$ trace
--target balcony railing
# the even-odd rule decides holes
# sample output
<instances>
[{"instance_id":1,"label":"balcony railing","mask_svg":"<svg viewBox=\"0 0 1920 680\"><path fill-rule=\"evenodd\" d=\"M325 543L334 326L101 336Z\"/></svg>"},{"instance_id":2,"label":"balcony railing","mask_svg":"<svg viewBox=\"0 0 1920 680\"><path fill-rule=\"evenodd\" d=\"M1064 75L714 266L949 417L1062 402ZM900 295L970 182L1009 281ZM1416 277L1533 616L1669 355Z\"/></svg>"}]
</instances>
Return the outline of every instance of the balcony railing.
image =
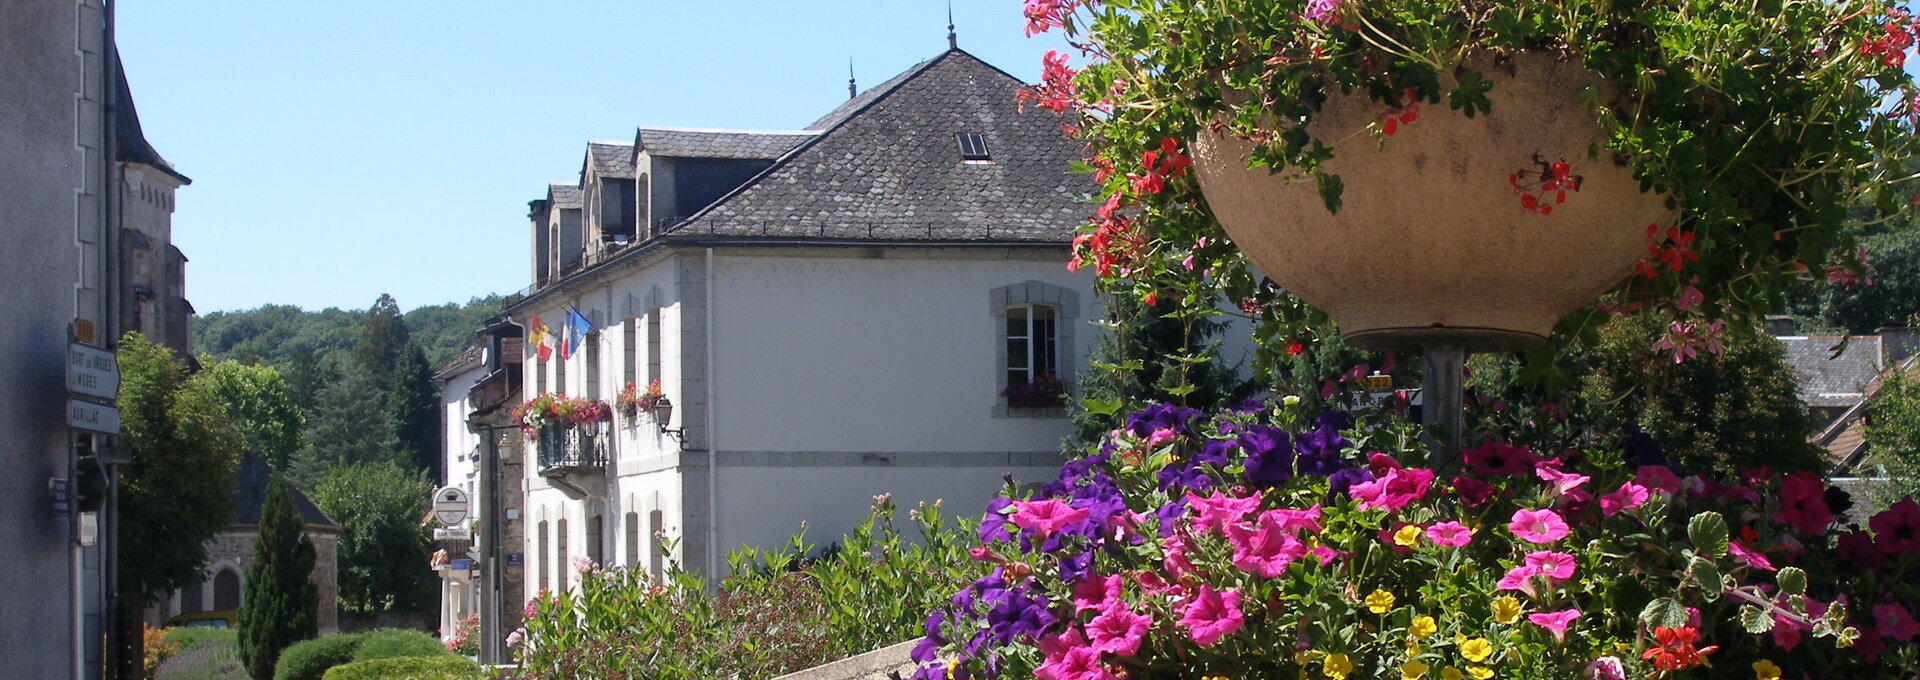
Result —
<instances>
[{"instance_id":1,"label":"balcony railing","mask_svg":"<svg viewBox=\"0 0 1920 680\"><path fill-rule=\"evenodd\" d=\"M604 469L607 461L607 446L608 434L604 423L576 426L559 423L543 425L538 432L536 445L539 464L543 473L563 473L571 471L599 471Z\"/></svg>"}]
</instances>

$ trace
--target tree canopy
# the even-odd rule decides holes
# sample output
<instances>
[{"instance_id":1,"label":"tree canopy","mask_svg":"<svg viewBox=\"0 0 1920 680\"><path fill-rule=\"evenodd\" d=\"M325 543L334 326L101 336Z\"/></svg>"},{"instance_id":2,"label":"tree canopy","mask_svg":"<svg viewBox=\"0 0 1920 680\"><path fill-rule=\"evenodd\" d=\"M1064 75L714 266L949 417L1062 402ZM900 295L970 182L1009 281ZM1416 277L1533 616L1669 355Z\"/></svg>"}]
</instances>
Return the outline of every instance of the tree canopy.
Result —
<instances>
[{"instance_id":1,"label":"tree canopy","mask_svg":"<svg viewBox=\"0 0 1920 680\"><path fill-rule=\"evenodd\" d=\"M433 485L423 473L390 461L337 465L308 492L316 505L339 525L339 598L342 609L360 612L417 611L429 606L437 595L437 578L427 567L431 547L430 533L420 522L430 503Z\"/></svg>"},{"instance_id":2,"label":"tree canopy","mask_svg":"<svg viewBox=\"0 0 1920 680\"><path fill-rule=\"evenodd\" d=\"M122 592L148 602L200 580L206 559L206 542L232 519L230 488L245 434L232 423L215 392L213 381L189 376L185 365L167 348L154 343L137 333L128 333L122 340L117 354L122 378L119 402L122 414L122 441L132 452L132 463L123 467L120 474L119 510L120 580Z\"/></svg>"},{"instance_id":3,"label":"tree canopy","mask_svg":"<svg viewBox=\"0 0 1920 680\"><path fill-rule=\"evenodd\" d=\"M259 454L277 470L287 470L293 456L305 446L306 418L278 371L269 366L247 365L230 359L214 361L209 358L194 379L205 382L216 400L226 407L229 416L242 435L244 450Z\"/></svg>"}]
</instances>

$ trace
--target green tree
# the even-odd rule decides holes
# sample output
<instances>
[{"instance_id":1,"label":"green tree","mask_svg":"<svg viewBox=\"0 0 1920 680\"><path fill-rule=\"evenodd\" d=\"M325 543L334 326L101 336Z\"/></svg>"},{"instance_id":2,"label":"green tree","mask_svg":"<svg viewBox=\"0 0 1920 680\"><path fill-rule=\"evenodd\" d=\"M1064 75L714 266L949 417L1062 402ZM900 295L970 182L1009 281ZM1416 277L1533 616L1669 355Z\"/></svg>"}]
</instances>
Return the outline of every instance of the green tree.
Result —
<instances>
[{"instance_id":1,"label":"green tree","mask_svg":"<svg viewBox=\"0 0 1920 680\"><path fill-rule=\"evenodd\" d=\"M368 310L363 318L361 327L352 351L353 360L360 369L372 375L384 378L393 375L398 369L404 350L411 340L405 321L395 301L390 295L382 294Z\"/></svg>"},{"instance_id":2,"label":"green tree","mask_svg":"<svg viewBox=\"0 0 1920 680\"><path fill-rule=\"evenodd\" d=\"M289 469L293 456L305 446L304 435L306 416L296 403L280 373L271 367L245 364L232 360L214 361L210 357L202 360L203 369L193 380L205 382L217 400L222 403L244 438L244 450L260 454L277 470Z\"/></svg>"},{"instance_id":3,"label":"green tree","mask_svg":"<svg viewBox=\"0 0 1920 680\"><path fill-rule=\"evenodd\" d=\"M1867 468L1887 481L1868 487L1865 500L1870 507L1883 508L1906 496L1920 496L1920 371L1906 370L1888 375L1867 404L1867 425L1864 432L1867 445Z\"/></svg>"},{"instance_id":4,"label":"green tree","mask_svg":"<svg viewBox=\"0 0 1920 680\"><path fill-rule=\"evenodd\" d=\"M1920 309L1920 226L1908 224L1863 236L1861 240L1873 269L1870 275L1871 282L1848 285L1820 282L1810 285L1801 295L1795 306L1796 312L1831 327L1842 328L1853 334L1874 334L1878 328L1903 324Z\"/></svg>"},{"instance_id":5,"label":"green tree","mask_svg":"<svg viewBox=\"0 0 1920 680\"><path fill-rule=\"evenodd\" d=\"M302 523L293 506L291 489L285 480L276 475L270 485L262 507L252 561L246 570L246 592L238 613L238 649L249 674L257 680L267 680L273 677L277 660L282 650L293 644L317 636L318 594L311 577L316 558L315 547L302 531Z\"/></svg>"},{"instance_id":6,"label":"green tree","mask_svg":"<svg viewBox=\"0 0 1920 680\"><path fill-rule=\"evenodd\" d=\"M309 418L316 411L319 395L323 388L339 379L338 374L323 363L312 350L303 348L294 353L282 371L290 397Z\"/></svg>"},{"instance_id":7,"label":"green tree","mask_svg":"<svg viewBox=\"0 0 1920 680\"><path fill-rule=\"evenodd\" d=\"M440 396L432 381L432 371L421 348L409 342L401 354L399 363L386 390L388 417L399 453L415 467L427 471L430 479L440 479L441 443Z\"/></svg>"},{"instance_id":8,"label":"green tree","mask_svg":"<svg viewBox=\"0 0 1920 680\"><path fill-rule=\"evenodd\" d=\"M337 466L360 463L401 461L388 412L384 408L383 392L374 378L355 366L350 366L343 378L322 390L307 434L311 445L297 456L293 469L294 478L305 488L310 488Z\"/></svg>"},{"instance_id":9,"label":"green tree","mask_svg":"<svg viewBox=\"0 0 1920 680\"><path fill-rule=\"evenodd\" d=\"M148 602L200 580L206 560L206 543L232 520L230 490L243 438L216 397L209 381L189 378L185 365L168 349L130 332L121 341L118 356L122 378L119 403L122 414L122 441L132 452L132 463L121 468L119 479L119 582L123 595Z\"/></svg>"},{"instance_id":10,"label":"green tree","mask_svg":"<svg viewBox=\"0 0 1920 680\"><path fill-rule=\"evenodd\" d=\"M1179 315L1180 303L1171 297L1148 306L1128 291L1103 294L1106 318L1098 323L1105 330L1088 356L1088 370L1080 377L1081 407L1073 415L1076 437L1065 444L1069 451L1081 451L1085 443L1099 440L1105 433L1121 425L1127 413L1158 401L1179 403L1204 410L1251 394L1254 385L1238 377L1238 367L1220 361L1219 340L1227 325L1211 315Z\"/></svg>"},{"instance_id":11,"label":"green tree","mask_svg":"<svg viewBox=\"0 0 1920 680\"><path fill-rule=\"evenodd\" d=\"M361 612L422 611L431 606L437 594L435 575L427 567L431 545L430 532L419 523L430 503L433 485L423 474L392 462L341 464L319 481L308 496L339 525L339 599L343 609Z\"/></svg>"}]
</instances>

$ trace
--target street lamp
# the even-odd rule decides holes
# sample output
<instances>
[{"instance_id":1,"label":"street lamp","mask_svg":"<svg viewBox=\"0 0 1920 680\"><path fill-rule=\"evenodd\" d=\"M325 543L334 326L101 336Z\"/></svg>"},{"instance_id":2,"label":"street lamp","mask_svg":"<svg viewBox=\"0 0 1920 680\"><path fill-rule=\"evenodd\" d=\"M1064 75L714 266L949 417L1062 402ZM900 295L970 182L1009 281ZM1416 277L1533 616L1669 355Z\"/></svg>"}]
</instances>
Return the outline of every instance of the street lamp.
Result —
<instances>
[{"instance_id":1,"label":"street lamp","mask_svg":"<svg viewBox=\"0 0 1920 680\"><path fill-rule=\"evenodd\" d=\"M684 444L684 428L674 429L668 429L674 406L669 398L662 396L653 402L652 413L658 425L659 433L671 436L676 440Z\"/></svg>"}]
</instances>

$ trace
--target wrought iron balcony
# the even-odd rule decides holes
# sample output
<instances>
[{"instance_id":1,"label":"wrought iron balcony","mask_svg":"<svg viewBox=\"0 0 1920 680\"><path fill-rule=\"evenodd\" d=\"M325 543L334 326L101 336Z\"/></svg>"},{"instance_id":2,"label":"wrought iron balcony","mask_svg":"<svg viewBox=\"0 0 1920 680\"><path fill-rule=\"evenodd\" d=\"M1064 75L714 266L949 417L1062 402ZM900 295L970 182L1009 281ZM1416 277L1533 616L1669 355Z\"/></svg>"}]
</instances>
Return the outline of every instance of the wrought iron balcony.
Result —
<instances>
[{"instance_id":1,"label":"wrought iron balcony","mask_svg":"<svg viewBox=\"0 0 1920 680\"><path fill-rule=\"evenodd\" d=\"M561 423L551 423L541 427L537 434L536 447L541 473L550 476L571 472L602 472L607 462L607 441L609 437L604 423L574 426Z\"/></svg>"}]
</instances>

